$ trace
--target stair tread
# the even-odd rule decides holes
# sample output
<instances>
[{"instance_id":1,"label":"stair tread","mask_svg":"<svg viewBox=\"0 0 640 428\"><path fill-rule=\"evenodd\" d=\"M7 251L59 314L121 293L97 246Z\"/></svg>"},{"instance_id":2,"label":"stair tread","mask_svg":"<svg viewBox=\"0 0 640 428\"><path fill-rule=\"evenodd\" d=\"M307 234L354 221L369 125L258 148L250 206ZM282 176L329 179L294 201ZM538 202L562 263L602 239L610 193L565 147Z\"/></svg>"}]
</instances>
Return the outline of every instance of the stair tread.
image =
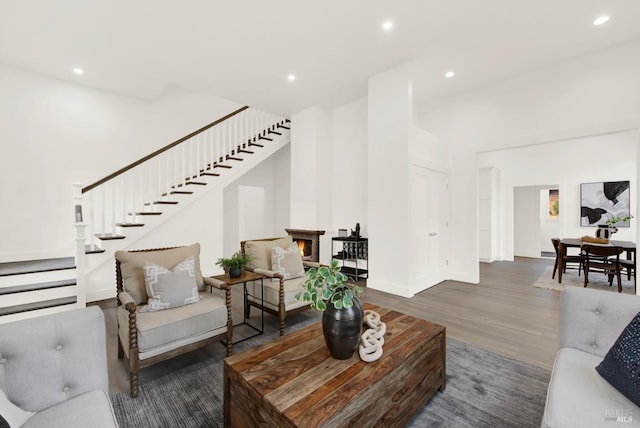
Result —
<instances>
[{"instance_id":1,"label":"stair tread","mask_svg":"<svg viewBox=\"0 0 640 428\"><path fill-rule=\"evenodd\" d=\"M85 248L85 254L94 254L103 253L106 251L105 250L95 245L86 245Z\"/></svg>"},{"instance_id":2,"label":"stair tread","mask_svg":"<svg viewBox=\"0 0 640 428\"><path fill-rule=\"evenodd\" d=\"M95 237L102 240L112 240L123 239L126 237L123 235L114 234L110 233L105 233L107 234L95 234Z\"/></svg>"},{"instance_id":3,"label":"stair tread","mask_svg":"<svg viewBox=\"0 0 640 428\"><path fill-rule=\"evenodd\" d=\"M0 295L3 295L34 291L63 287L75 285L76 283L76 279L65 279L67 280L62 280L46 282L13 286L7 287L0 287Z\"/></svg>"},{"instance_id":4,"label":"stair tread","mask_svg":"<svg viewBox=\"0 0 640 428\"><path fill-rule=\"evenodd\" d=\"M67 297L49 300L18 305L0 308L0 316L8 315L36 310L49 308L59 306L74 304L77 302L76 296Z\"/></svg>"},{"instance_id":5,"label":"stair tread","mask_svg":"<svg viewBox=\"0 0 640 428\"><path fill-rule=\"evenodd\" d=\"M0 263L0 276L5 276L52 271L70 269L75 269L75 257L65 257L63 258L56 258L36 260L10 262Z\"/></svg>"},{"instance_id":6,"label":"stair tread","mask_svg":"<svg viewBox=\"0 0 640 428\"><path fill-rule=\"evenodd\" d=\"M188 182L187 180L186 185L207 185L207 183L205 182L189 181Z\"/></svg>"},{"instance_id":7,"label":"stair tread","mask_svg":"<svg viewBox=\"0 0 640 428\"><path fill-rule=\"evenodd\" d=\"M144 223L132 222L128 222L124 223L116 223L116 226L121 227L143 227L144 225Z\"/></svg>"},{"instance_id":8,"label":"stair tread","mask_svg":"<svg viewBox=\"0 0 640 428\"><path fill-rule=\"evenodd\" d=\"M173 190L175 191L171 191L170 194L193 194L193 192L191 191L185 191Z\"/></svg>"}]
</instances>

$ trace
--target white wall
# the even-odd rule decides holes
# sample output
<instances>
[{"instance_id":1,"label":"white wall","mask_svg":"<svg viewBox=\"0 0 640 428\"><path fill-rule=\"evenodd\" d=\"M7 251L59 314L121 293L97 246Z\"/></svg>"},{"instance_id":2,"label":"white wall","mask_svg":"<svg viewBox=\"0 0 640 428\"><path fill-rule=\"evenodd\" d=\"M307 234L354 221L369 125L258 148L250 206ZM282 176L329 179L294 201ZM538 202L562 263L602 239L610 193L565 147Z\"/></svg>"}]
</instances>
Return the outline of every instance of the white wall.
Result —
<instances>
[{"instance_id":1,"label":"white wall","mask_svg":"<svg viewBox=\"0 0 640 428\"><path fill-rule=\"evenodd\" d=\"M558 220L558 237L578 237L595 234L595 227L580 227L580 184L590 182L631 180L631 189L637 189L638 131L627 131L618 133L510 149L501 150L478 154L478 164L479 168L494 167L501 171L501 193L506 196L502 200L500 209L503 220L501 224L503 238L501 260L513 260L514 254L534 257L531 249L519 253L514 247L513 219L518 215L513 210L531 210L537 223L530 228L538 231L534 238L538 254L540 250L539 203L539 186L558 183L560 194L560 216ZM536 195L530 195L531 200L535 199L535 206L519 207L517 201L513 199L514 189L525 187L530 188ZM637 222L631 221L631 228L620 228L615 239L636 241L637 231ZM637 201L631 197L631 213L637 213ZM520 245L530 245L521 241Z\"/></svg>"},{"instance_id":2,"label":"white wall","mask_svg":"<svg viewBox=\"0 0 640 428\"><path fill-rule=\"evenodd\" d=\"M289 227L290 203L288 196L290 185L289 181L290 145L287 145L232 183L224 188L223 194L224 218L223 223L224 257L228 257L240 249L240 240L245 239L257 239L286 236L285 228ZM241 237L239 229L239 190L241 186L259 187L264 189L264 234L260 236L251 236Z\"/></svg>"},{"instance_id":3,"label":"white wall","mask_svg":"<svg viewBox=\"0 0 640 428\"><path fill-rule=\"evenodd\" d=\"M451 168L450 186L452 205L451 233L453 241L466 250L450 261L451 278L475 283L479 280L478 259L477 191L478 165L475 154L489 150L538 143L559 141L548 154L550 158L556 156L556 147L561 147L563 140L640 127L640 76L640 41L615 47L592 55L573 59L445 99L437 99L418 104L420 125L449 145ZM615 156L613 161L633 162L637 167L638 157L637 151L634 157ZM545 164L529 163L527 168L553 171ZM635 185L633 200L638 200L640 193ZM577 233L572 231L565 229L565 233ZM637 234L632 236L637 241Z\"/></svg>"},{"instance_id":4,"label":"white wall","mask_svg":"<svg viewBox=\"0 0 640 428\"><path fill-rule=\"evenodd\" d=\"M499 215L500 181L500 176L498 168L480 168L479 173L479 180L478 184L479 200L478 220L479 226L479 251L480 261L487 262L492 262L497 260L499 239L499 227L500 219Z\"/></svg>"},{"instance_id":5,"label":"white wall","mask_svg":"<svg viewBox=\"0 0 640 428\"><path fill-rule=\"evenodd\" d=\"M292 116L291 133L291 190L291 227L299 229L317 229L323 221L322 216L324 212L322 205L326 192L325 188L330 185L324 179L330 176L331 165L322 161L326 156L330 156L331 147L326 136L330 131L330 119L327 111L318 107L311 107Z\"/></svg>"},{"instance_id":6,"label":"white wall","mask_svg":"<svg viewBox=\"0 0 640 428\"><path fill-rule=\"evenodd\" d=\"M327 228L326 233L323 237L321 245L322 260L329 261L331 256L331 237L338 236L338 229L343 228L348 230L355 229L356 223L360 223L362 237L368 237L369 232L367 207L368 201L368 178L367 121L367 99L363 98L352 103L340 107L331 111L331 128L332 164L331 183L332 207L331 226Z\"/></svg>"},{"instance_id":7,"label":"white wall","mask_svg":"<svg viewBox=\"0 0 640 428\"><path fill-rule=\"evenodd\" d=\"M0 260L8 261L72 255L74 250L73 231L72 182L89 184L159 148L166 145L242 106L212 95L188 93L171 87L156 102L146 102L119 96L0 66L0 115L2 122L0 137L3 146L0 173L0 186L4 207L0 224Z\"/></svg>"},{"instance_id":8,"label":"white wall","mask_svg":"<svg viewBox=\"0 0 640 428\"><path fill-rule=\"evenodd\" d=\"M367 99L363 98L330 111L315 107L307 109L292 116L291 171L291 224L286 227L325 230L326 234L321 237L320 252L320 261L327 264L331 258L331 237L337 236L339 228L353 229L360 222L362 236L368 236L368 213L367 204L368 198Z\"/></svg>"},{"instance_id":9,"label":"white wall","mask_svg":"<svg viewBox=\"0 0 640 428\"><path fill-rule=\"evenodd\" d=\"M405 65L382 73L369 79L368 88L368 187L369 252L370 274L367 284L368 287L406 296L410 295L409 286L409 235L409 192L409 131L412 115L409 67Z\"/></svg>"}]
</instances>

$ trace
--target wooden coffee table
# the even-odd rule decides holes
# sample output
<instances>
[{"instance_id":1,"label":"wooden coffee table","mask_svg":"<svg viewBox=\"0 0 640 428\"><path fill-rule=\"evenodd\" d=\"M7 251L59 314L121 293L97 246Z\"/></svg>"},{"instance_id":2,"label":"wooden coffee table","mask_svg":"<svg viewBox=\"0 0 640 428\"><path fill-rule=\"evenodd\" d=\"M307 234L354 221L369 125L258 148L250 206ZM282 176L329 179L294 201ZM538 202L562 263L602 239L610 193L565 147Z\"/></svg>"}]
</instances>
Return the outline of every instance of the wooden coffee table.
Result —
<instances>
[{"instance_id":1,"label":"wooden coffee table","mask_svg":"<svg viewBox=\"0 0 640 428\"><path fill-rule=\"evenodd\" d=\"M242 427L266 426L273 427L299 427L370 426L403 427L436 391L445 389L445 327L397 312L371 305L365 305L365 309L370 309L379 313L387 327L383 356L375 362L367 363L360 360L357 351L350 360L336 360L331 357L325 343L320 322L287 334L260 346L224 359L224 406L225 426Z\"/></svg>"}]
</instances>

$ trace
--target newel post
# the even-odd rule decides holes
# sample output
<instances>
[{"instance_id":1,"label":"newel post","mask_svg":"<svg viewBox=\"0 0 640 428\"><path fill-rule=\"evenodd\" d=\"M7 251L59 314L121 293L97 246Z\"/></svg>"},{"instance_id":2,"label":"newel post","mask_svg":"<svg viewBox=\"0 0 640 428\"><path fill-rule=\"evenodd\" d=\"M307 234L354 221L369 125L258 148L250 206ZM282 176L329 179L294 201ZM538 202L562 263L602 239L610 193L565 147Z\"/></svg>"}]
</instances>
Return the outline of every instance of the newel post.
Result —
<instances>
[{"instance_id":1,"label":"newel post","mask_svg":"<svg viewBox=\"0 0 640 428\"><path fill-rule=\"evenodd\" d=\"M85 251L86 241L85 232L87 224L83 222L82 197L82 189L83 185L80 183L73 183L74 216L75 240L75 257L76 273L77 277L76 282L77 307L82 308L86 306L86 255Z\"/></svg>"}]
</instances>

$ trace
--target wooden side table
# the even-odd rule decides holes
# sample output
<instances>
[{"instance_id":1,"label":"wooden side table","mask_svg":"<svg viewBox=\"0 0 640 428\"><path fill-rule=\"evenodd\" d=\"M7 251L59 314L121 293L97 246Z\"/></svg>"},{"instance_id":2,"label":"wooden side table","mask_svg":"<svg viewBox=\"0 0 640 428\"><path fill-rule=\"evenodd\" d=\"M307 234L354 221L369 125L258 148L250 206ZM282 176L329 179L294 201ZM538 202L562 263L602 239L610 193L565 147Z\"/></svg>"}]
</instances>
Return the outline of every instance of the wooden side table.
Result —
<instances>
[{"instance_id":1,"label":"wooden side table","mask_svg":"<svg viewBox=\"0 0 640 428\"><path fill-rule=\"evenodd\" d=\"M246 300L247 290L247 283L253 281L260 281L262 292L262 308L264 308L264 285L263 281L266 276L246 270L243 270L243 274L237 278L231 278L228 274L213 276L210 278L225 284L230 287L234 285L243 284L243 296ZM247 336L233 342L233 331L229 338L232 345L249 339L255 337L264 333L264 309L262 309L261 316L261 321L260 328L257 327L248 322L245 311L243 309L243 322L234 325L231 317L229 314L229 323L234 327L245 325L255 331L255 334Z\"/></svg>"}]
</instances>

